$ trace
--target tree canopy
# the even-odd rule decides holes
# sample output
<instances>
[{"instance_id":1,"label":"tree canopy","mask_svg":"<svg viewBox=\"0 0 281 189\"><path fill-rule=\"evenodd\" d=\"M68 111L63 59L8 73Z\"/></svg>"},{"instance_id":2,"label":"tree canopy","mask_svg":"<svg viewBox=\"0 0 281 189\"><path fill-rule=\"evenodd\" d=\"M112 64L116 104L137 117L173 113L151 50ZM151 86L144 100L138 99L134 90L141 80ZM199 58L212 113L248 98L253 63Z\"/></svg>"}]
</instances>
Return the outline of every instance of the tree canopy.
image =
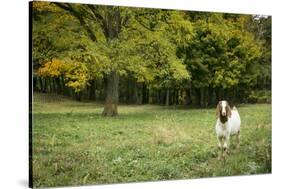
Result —
<instances>
[{"instance_id":1,"label":"tree canopy","mask_svg":"<svg viewBox=\"0 0 281 189\"><path fill-rule=\"evenodd\" d=\"M43 92L54 92L75 97L78 100L88 99L105 101L104 116L113 116L118 114L118 102L133 103L183 104L190 103L202 105L211 104L217 99L224 97L235 98L241 101L247 99L248 91L252 89L270 89L271 81L271 17L263 17L246 15L215 13L206 13L185 11L139 8L76 4L44 2L33 2L32 23L32 42L34 89ZM239 91L243 91L239 96Z\"/></svg>"}]
</instances>

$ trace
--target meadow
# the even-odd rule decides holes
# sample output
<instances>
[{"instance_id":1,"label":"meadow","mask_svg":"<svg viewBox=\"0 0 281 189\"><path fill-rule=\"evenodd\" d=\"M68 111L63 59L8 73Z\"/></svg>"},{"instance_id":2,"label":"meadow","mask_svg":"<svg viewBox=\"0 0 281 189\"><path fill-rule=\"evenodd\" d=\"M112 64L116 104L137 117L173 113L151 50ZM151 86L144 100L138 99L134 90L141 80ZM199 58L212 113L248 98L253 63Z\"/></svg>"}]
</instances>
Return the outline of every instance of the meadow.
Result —
<instances>
[{"instance_id":1,"label":"meadow","mask_svg":"<svg viewBox=\"0 0 281 189\"><path fill-rule=\"evenodd\" d=\"M177 179L186 179L208 177L258 174L271 173L271 104L245 104L237 105L242 120L241 131L241 147L239 152L235 151L235 139L231 144L230 153L225 160L217 160L218 151L215 130L215 108L197 109L186 106L132 105L119 105L119 117L102 117L103 104L92 102L80 102L56 95L34 93L33 107L32 146L32 162L34 187L41 187L90 184L130 182L135 182Z\"/></svg>"}]
</instances>

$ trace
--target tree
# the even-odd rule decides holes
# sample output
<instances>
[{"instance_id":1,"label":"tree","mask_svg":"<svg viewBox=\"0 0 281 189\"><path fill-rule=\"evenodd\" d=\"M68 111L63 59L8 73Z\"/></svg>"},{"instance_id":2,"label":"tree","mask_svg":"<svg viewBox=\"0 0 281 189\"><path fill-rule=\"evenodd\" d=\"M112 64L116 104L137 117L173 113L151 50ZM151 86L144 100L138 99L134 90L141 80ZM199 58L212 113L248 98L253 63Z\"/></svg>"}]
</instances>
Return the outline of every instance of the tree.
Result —
<instances>
[{"instance_id":1,"label":"tree","mask_svg":"<svg viewBox=\"0 0 281 189\"><path fill-rule=\"evenodd\" d=\"M191 88L197 93L193 94L197 97L197 103L202 106L207 105L212 95L212 89L215 89L217 94L217 98L226 98L229 91L244 83L248 87L258 77L251 69L261 55L260 51L261 45L259 41L255 40L253 34L245 30L244 22L245 18L244 16L235 16L236 20L229 19L225 19L223 14L216 14L214 13L205 17L202 13L199 18L193 20L194 28L194 34L192 40L189 41L184 48L183 52L186 56L185 62L188 70L192 73Z\"/></svg>"},{"instance_id":2,"label":"tree","mask_svg":"<svg viewBox=\"0 0 281 189\"><path fill-rule=\"evenodd\" d=\"M119 100L126 103L182 104L184 100L202 106L214 103L215 99L228 98L244 101L250 90L270 89L271 77L271 17L230 14L190 12L171 10L103 6L61 3L39 2L33 2L33 64L35 89L44 92L53 92L76 97L77 100L91 99L98 100L106 100L102 115L107 116L114 116L118 114L118 106Z\"/></svg>"},{"instance_id":3,"label":"tree","mask_svg":"<svg viewBox=\"0 0 281 189\"><path fill-rule=\"evenodd\" d=\"M68 65L76 67L72 73L78 73L71 76L77 80L66 83L66 86L74 88L76 93L80 92L83 86L87 85L91 80L103 77L105 81L106 93L105 105L103 113L104 116L114 116L118 114L117 110L119 97L119 78L130 75L134 78L135 82L142 83L146 83L149 85L155 84L154 79L159 78L165 78L162 72L158 72L162 64L166 69L164 70L170 75L165 80L177 80L188 77L187 71L181 67L182 63L175 55L176 46L171 37L164 40L168 32L166 31L169 23L164 23L176 13L161 10L135 9L131 9L123 7L100 6L60 3L44 4L41 9L48 12L48 15L39 15L44 19L44 25L40 19L42 27L50 25L48 34L52 45L48 48L55 52L48 57L61 59ZM71 31L74 30L78 32L73 35L66 31L69 27L63 24L60 18L63 15L67 15ZM65 33L70 35L58 37L57 32L60 28L61 23L65 28ZM81 72L86 73L82 80L78 76ZM44 62L50 61L47 58L43 55ZM38 28L38 35L44 28ZM42 53L42 49L37 49L38 54ZM174 16L174 21L182 15ZM68 46L65 41L72 44ZM57 41L62 42L58 46ZM68 48L62 48L65 44ZM150 20L151 15L154 19ZM47 18L50 19L47 24ZM40 42L36 45L40 46ZM78 66L82 64L86 66ZM67 74L62 75L67 77ZM40 4L41 2L35 2Z\"/></svg>"},{"instance_id":4,"label":"tree","mask_svg":"<svg viewBox=\"0 0 281 189\"><path fill-rule=\"evenodd\" d=\"M147 9L138 14L136 20L147 30L140 40L140 49L136 52L141 55L142 61L146 63L147 66L143 66L151 71L145 72L142 71L136 75L138 80L146 81L146 83L151 90L159 90L164 89L166 92L166 100L165 104L169 106L169 97L170 89L181 83L190 79L190 75L183 64L183 59L178 57L176 53L178 46L190 39L190 35L192 28L190 22L184 18L184 12L179 11L157 10L151 10Z\"/></svg>"}]
</instances>

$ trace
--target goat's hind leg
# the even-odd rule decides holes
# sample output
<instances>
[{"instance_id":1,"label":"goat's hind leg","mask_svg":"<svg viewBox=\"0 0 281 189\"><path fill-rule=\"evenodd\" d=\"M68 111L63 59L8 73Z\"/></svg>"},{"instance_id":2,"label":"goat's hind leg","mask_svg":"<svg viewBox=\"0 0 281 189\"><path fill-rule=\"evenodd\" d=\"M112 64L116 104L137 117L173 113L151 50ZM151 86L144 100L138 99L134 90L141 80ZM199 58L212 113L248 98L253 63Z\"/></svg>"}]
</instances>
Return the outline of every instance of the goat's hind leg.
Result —
<instances>
[{"instance_id":1,"label":"goat's hind leg","mask_svg":"<svg viewBox=\"0 0 281 189\"><path fill-rule=\"evenodd\" d=\"M236 135L236 140L237 142L236 149L239 153L240 149L240 130L239 130Z\"/></svg>"}]
</instances>

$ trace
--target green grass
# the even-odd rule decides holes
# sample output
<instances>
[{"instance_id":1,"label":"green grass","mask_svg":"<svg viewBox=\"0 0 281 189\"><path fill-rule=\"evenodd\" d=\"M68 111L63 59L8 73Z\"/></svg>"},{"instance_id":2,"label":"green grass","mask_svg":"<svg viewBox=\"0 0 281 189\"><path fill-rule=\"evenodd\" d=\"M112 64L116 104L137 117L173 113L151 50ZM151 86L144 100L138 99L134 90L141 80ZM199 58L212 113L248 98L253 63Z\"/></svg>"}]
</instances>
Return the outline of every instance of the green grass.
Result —
<instances>
[{"instance_id":1,"label":"green grass","mask_svg":"<svg viewBox=\"0 0 281 189\"><path fill-rule=\"evenodd\" d=\"M35 187L60 186L142 181L149 181L173 179L181 179L220 176L271 173L271 104L243 105L237 107L241 115L242 122L241 141L241 147L240 152L234 152L234 141L231 146L232 151L225 161L217 161L217 144L215 132L215 109L166 108L162 106L144 105L137 106L129 105L119 105L119 117L102 117L103 104L88 102L76 102L63 97L51 95L34 94L32 135L33 149L33 179Z\"/></svg>"}]
</instances>

